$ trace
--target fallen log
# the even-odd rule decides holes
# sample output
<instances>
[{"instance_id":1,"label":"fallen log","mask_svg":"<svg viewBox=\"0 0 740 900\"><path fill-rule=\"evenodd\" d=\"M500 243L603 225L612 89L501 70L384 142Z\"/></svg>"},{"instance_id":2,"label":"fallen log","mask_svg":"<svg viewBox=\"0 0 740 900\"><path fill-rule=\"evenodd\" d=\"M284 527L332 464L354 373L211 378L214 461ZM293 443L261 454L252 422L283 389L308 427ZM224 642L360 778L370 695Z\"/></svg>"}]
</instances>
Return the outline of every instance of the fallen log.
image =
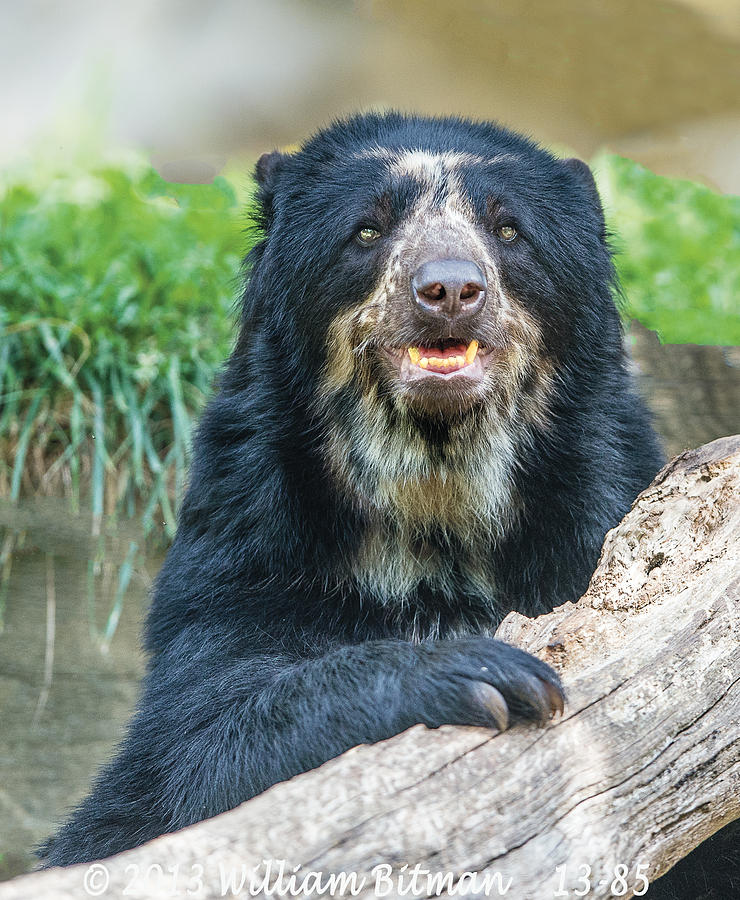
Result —
<instances>
[{"instance_id":1,"label":"fallen log","mask_svg":"<svg viewBox=\"0 0 740 900\"><path fill-rule=\"evenodd\" d=\"M415 728L379 745L357 747L313 771L276 786L234 810L98 864L34 873L0 886L3 900L96 896L140 898L250 896L414 896L445 895L504 896L523 899L581 895L600 897L642 895L646 886L717 829L740 816L740 579L737 548L740 531L740 439L737 435L682 454L664 468L621 523L607 535L599 565L585 596L533 621L512 613L501 625L498 635L543 657L561 672L569 699L563 716L545 728L518 727L501 735L479 728Z\"/></svg>"}]
</instances>

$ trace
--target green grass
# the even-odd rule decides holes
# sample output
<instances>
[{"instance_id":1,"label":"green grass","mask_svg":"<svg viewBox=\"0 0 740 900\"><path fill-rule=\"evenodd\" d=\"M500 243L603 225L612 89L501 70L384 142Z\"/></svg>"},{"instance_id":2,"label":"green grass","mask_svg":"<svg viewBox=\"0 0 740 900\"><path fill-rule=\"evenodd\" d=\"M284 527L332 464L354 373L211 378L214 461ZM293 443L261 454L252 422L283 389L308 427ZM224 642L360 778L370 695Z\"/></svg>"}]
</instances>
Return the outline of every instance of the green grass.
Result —
<instances>
[{"instance_id":1,"label":"green grass","mask_svg":"<svg viewBox=\"0 0 740 900\"><path fill-rule=\"evenodd\" d=\"M703 186L687 181L662 178L630 160L604 155L595 160L598 184L607 212L608 221L616 236L618 270L627 300L626 314L658 332L663 342L732 345L740 345L740 197L720 195Z\"/></svg>"},{"instance_id":2,"label":"green grass","mask_svg":"<svg viewBox=\"0 0 740 900\"><path fill-rule=\"evenodd\" d=\"M247 241L235 190L221 177L209 186L168 185L150 168L138 164L127 170L106 168L60 175L39 189L23 183L6 184L0 200L0 493L15 501L23 493L64 492L78 505L82 488L88 488L93 514L132 513L144 504L147 531L156 519L170 535L174 526L170 497L179 498L184 481L192 420L209 391L216 368L228 353L232 333L236 278Z\"/></svg>"},{"instance_id":3,"label":"green grass","mask_svg":"<svg viewBox=\"0 0 740 900\"><path fill-rule=\"evenodd\" d=\"M89 509L99 549L90 571L91 603L105 550L104 533L122 519L139 518L143 538L164 543L175 533L175 512L184 487L189 458L191 427L211 388L216 370L228 354L234 328L234 307L240 263L248 244L246 221L235 191L223 177L206 186L169 185L140 160L121 166L101 166L0 182L0 496L15 504L22 496L57 495L67 496L72 510ZM0 619L13 551L22 534L6 534L0 544ZM116 605L121 602L138 546L130 546L120 567ZM118 617L114 607L103 631L110 637Z\"/></svg>"},{"instance_id":4,"label":"green grass","mask_svg":"<svg viewBox=\"0 0 740 900\"><path fill-rule=\"evenodd\" d=\"M250 239L241 196L224 177L205 187L167 184L139 157L115 164L85 162L61 171L46 163L0 175L0 497L15 504L23 497L46 495L67 497L72 511L88 510L97 549L89 569L90 628L104 644L112 638L141 541L132 539L120 557L113 605L101 630L95 624L95 588L106 554L105 533L123 520L136 520L143 539L165 545L174 533L176 509L183 492L189 459L191 429L231 344L240 264ZM627 316L635 316L669 342L740 343L740 321L736 310L740 284L740 199L720 196L692 183L659 178L632 162L604 155L595 162L610 225L618 234L618 266L628 300ZM7 530L0 540L0 618L14 550L24 534Z\"/></svg>"}]
</instances>

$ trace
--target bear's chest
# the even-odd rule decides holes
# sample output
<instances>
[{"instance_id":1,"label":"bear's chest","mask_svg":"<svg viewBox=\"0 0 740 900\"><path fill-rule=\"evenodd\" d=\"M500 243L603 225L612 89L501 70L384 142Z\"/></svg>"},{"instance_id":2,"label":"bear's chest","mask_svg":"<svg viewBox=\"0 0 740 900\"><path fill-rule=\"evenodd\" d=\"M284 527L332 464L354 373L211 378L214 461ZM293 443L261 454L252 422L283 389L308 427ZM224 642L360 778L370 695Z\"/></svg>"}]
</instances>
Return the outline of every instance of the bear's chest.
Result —
<instances>
[{"instance_id":1,"label":"bear's chest","mask_svg":"<svg viewBox=\"0 0 740 900\"><path fill-rule=\"evenodd\" d=\"M392 528L369 531L364 537L351 564L351 577L361 594L385 605L404 606L422 594L448 607L463 606L472 601L476 605L496 605L497 590L491 534L468 534L464 540L442 530L422 532L398 525Z\"/></svg>"}]
</instances>

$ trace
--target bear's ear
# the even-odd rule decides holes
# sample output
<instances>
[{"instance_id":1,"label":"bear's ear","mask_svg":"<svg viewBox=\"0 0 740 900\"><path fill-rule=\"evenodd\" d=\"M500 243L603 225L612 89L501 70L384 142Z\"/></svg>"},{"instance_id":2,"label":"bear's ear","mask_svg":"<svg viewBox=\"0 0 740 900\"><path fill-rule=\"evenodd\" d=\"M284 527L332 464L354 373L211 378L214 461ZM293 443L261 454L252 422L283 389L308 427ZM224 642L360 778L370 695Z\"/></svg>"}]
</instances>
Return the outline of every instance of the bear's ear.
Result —
<instances>
[{"instance_id":1,"label":"bear's ear","mask_svg":"<svg viewBox=\"0 0 740 900\"><path fill-rule=\"evenodd\" d=\"M261 155L256 164L255 171L255 177L257 182L263 190L270 191L274 188L274 181L279 171L286 160L288 156L276 150L269 153L265 153Z\"/></svg>"},{"instance_id":2,"label":"bear's ear","mask_svg":"<svg viewBox=\"0 0 740 900\"><path fill-rule=\"evenodd\" d=\"M604 221L604 215L600 197L596 183L591 169L585 162L577 158L570 158L562 160L563 165L574 174L588 193L603 223Z\"/></svg>"},{"instance_id":3,"label":"bear's ear","mask_svg":"<svg viewBox=\"0 0 740 900\"><path fill-rule=\"evenodd\" d=\"M274 202L275 193L280 171L288 156L278 151L262 154L257 162L253 173L258 186L256 198L258 211L256 216L258 223L265 231L269 231L273 220Z\"/></svg>"}]
</instances>

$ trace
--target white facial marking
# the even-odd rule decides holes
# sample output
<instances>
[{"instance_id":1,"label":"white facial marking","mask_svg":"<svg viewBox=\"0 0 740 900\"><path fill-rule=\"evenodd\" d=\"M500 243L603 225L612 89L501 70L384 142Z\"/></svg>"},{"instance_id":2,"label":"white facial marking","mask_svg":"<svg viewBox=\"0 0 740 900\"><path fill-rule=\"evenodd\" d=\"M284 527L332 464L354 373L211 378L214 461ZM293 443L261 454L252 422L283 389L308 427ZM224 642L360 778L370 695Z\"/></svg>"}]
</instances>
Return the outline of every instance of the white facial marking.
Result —
<instances>
[{"instance_id":1,"label":"white facial marking","mask_svg":"<svg viewBox=\"0 0 740 900\"><path fill-rule=\"evenodd\" d=\"M427 177L437 177L446 171L468 165L490 165L519 159L516 155L507 153L485 156L468 152L448 151L437 153L421 150L394 151L381 147L366 149L354 155L356 159L368 158L377 158L388 162L391 174L401 176L405 175Z\"/></svg>"},{"instance_id":2,"label":"white facial marking","mask_svg":"<svg viewBox=\"0 0 740 900\"><path fill-rule=\"evenodd\" d=\"M497 266L484 240L473 209L463 190L455 165L471 161L468 154L453 153L432 155L421 151L413 151L389 160L390 169L400 174L415 174L421 177L424 189L414 208L406 215L401 226L394 235L385 268L372 295L367 302L382 316L390 295L403 288L408 272L407 260L424 244L435 247L438 252L455 258L462 252L477 263L485 271L489 293L501 294L501 281ZM439 202L442 191L443 201Z\"/></svg>"}]
</instances>

